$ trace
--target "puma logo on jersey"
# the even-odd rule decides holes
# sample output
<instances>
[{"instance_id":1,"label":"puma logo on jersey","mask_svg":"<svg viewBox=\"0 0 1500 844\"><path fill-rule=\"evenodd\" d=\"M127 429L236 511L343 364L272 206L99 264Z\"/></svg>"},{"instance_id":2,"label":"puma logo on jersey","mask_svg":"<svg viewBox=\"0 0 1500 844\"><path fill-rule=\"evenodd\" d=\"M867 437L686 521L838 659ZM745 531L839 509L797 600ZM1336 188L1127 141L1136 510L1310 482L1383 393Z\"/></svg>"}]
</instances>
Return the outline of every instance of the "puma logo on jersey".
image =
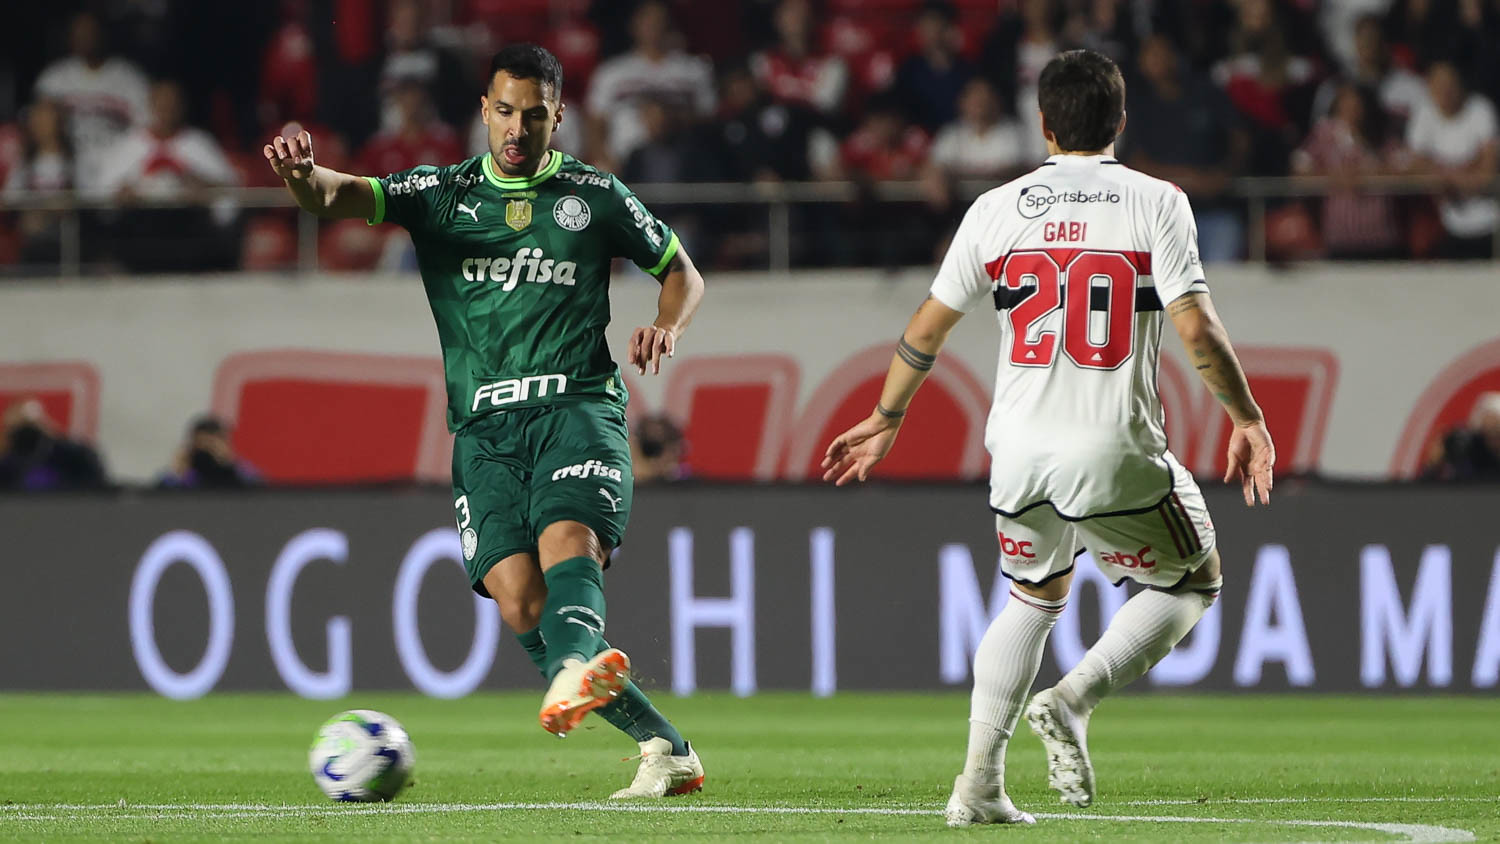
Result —
<instances>
[{"instance_id":1,"label":"puma logo on jersey","mask_svg":"<svg viewBox=\"0 0 1500 844\"><path fill-rule=\"evenodd\" d=\"M614 496L601 486L598 491L606 500L610 502L612 508L612 512L618 512L618 505L623 501L623 497L618 497Z\"/></svg>"},{"instance_id":2,"label":"puma logo on jersey","mask_svg":"<svg viewBox=\"0 0 1500 844\"><path fill-rule=\"evenodd\" d=\"M482 204L482 202L476 202L472 208L461 202L457 204L458 211L459 210L470 215L473 221L477 223L477 210Z\"/></svg>"},{"instance_id":3,"label":"puma logo on jersey","mask_svg":"<svg viewBox=\"0 0 1500 844\"><path fill-rule=\"evenodd\" d=\"M467 258L462 260L461 271L464 279L470 281L482 281L487 280L503 284L502 290L508 292L516 288L521 282L538 283L549 283L568 286L575 286L576 263L571 261L560 261L550 258L544 258L544 249L523 246L511 257L487 258Z\"/></svg>"},{"instance_id":4,"label":"puma logo on jersey","mask_svg":"<svg viewBox=\"0 0 1500 844\"><path fill-rule=\"evenodd\" d=\"M620 469L609 467L597 460L591 459L583 463L576 464L558 469L550 477L555 482L568 477L579 478L602 477L615 482L619 482L623 479Z\"/></svg>"}]
</instances>

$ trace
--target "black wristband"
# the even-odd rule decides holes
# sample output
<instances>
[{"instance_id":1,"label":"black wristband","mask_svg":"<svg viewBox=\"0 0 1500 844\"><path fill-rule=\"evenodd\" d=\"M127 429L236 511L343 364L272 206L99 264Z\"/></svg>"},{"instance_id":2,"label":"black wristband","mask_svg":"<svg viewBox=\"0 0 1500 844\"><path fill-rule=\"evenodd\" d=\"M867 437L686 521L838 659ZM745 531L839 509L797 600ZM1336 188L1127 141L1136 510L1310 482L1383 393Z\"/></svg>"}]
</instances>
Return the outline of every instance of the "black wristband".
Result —
<instances>
[{"instance_id":1,"label":"black wristband","mask_svg":"<svg viewBox=\"0 0 1500 844\"><path fill-rule=\"evenodd\" d=\"M906 409L895 411L889 410L879 403L877 403L877 413L886 418L893 419L898 419L904 417L908 413Z\"/></svg>"}]
</instances>

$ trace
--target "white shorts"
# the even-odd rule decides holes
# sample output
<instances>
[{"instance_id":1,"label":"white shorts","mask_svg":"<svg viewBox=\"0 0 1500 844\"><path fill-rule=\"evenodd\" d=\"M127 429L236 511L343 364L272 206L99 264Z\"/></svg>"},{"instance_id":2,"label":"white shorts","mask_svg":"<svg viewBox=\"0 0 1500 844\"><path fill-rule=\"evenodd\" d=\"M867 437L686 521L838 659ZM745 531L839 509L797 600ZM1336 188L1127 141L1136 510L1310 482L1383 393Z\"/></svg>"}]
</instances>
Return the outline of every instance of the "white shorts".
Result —
<instances>
[{"instance_id":1,"label":"white shorts","mask_svg":"<svg viewBox=\"0 0 1500 844\"><path fill-rule=\"evenodd\" d=\"M1089 550L1099 568L1116 585L1127 579L1158 588L1172 588L1179 585L1208 558L1215 546L1215 532L1202 495L1193 477L1176 461L1172 459L1173 490L1154 507L1129 513L1097 516L1074 521L1064 519L1048 504L1042 504L1013 517L996 514L996 528L1001 550L1001 571L1013 581L1038 586L1073 571L1076 557Z\"/></svg>"}]
</instances>

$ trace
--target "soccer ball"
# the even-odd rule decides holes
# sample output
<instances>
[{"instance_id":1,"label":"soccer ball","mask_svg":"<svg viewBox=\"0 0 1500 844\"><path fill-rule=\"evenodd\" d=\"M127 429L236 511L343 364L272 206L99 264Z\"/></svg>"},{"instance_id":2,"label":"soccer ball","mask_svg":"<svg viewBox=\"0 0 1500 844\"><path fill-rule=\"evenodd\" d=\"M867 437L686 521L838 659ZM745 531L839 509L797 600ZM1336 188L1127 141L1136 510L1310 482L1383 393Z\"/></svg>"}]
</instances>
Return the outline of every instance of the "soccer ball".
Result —
<instances>
[{"instance_id":1,"label":"soccer ball","mask_svg":"<svg viewBox=\"0 0 1500 844\"><path fill-rule=\"evenodd\" d=\"M315 783L332 800L349 802L391 801L409 781L414 763L414 751L406 730L391 716L372 710L351 710L339 714L324 723L317 733L309 754L309 764Z\"/></svg>"}]
</instances>

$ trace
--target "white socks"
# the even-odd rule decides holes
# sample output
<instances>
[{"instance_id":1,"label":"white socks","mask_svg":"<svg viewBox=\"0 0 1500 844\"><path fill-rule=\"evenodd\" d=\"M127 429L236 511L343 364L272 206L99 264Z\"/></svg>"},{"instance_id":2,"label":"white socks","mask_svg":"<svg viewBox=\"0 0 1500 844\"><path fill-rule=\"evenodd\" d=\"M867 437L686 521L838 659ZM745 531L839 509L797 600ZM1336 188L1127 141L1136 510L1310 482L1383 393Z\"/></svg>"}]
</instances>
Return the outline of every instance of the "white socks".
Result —
<instances>
[{"instance_id":1,"label":"white socks","mask_svg":"<svg viewBox=\"0 0 1500 844\"><path fill-rule=\"evenodd\" d=\"M1067 600L1047 601L1024 594L1012 588L1008 603L989 626L976 651L974 662L974 685L971 701L970 732L964 775L974 782L1003 785L1005 751L1040 665L1046 640Z\"/></svg>"},{"instance_id":2,"label":"white socks","mask_svg":"<svg viewBox=\"0 0 1500 844\"><path fill-rule=\"evenodd\" d=\"M1103 697L1137 679L1158 662L1193 628L1217 597L1219 584L1203 586L1208 592L1186 591L1171 593L1147 589L1128 600L1114 617L1105 633L1083 658L1056 686L1065 703L1085 719Z\"/></svg>"}]
</instances>

